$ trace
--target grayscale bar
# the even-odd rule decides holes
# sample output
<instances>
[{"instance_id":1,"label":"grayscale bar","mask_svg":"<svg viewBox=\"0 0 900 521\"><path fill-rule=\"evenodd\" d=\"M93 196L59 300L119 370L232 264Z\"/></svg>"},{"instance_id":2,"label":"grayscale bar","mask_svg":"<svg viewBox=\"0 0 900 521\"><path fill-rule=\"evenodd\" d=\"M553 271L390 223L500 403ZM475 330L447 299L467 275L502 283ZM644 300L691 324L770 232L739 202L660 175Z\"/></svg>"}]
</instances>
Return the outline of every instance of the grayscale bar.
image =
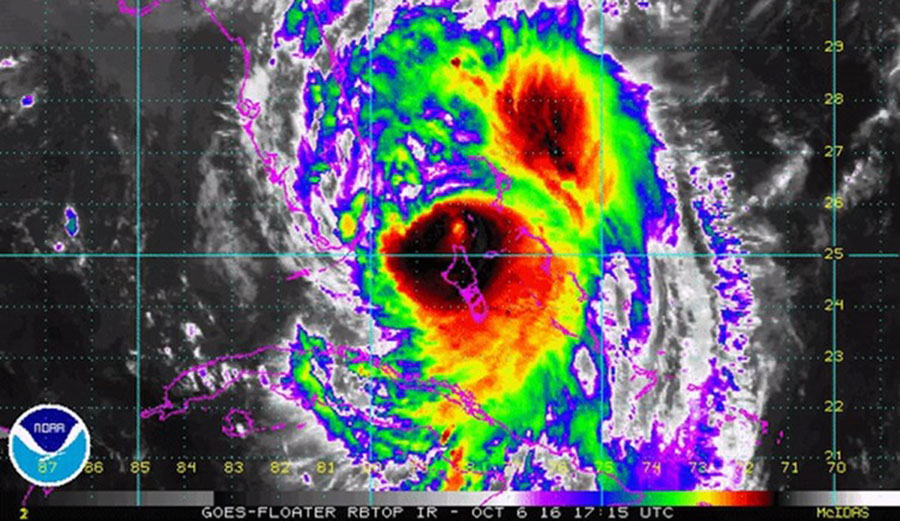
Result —
<instances>
[{"instance_id":1,"label":"grayscale bar","mask_svg":"<svg viewBox=\"0 0 900 521\"><path fill-rule=\"evenodd\" d=\"M778 493L778 504L785 506L801 506L805 507L814 506L859 506L882 507L895 507L900 506L900 491L890 490L879 491L873 490L840 490L835 492L831 491L795 491L789 492L785 491Z\"/></svg>"},{"instance_id":2,"label":"grayscale bar","mask_svg":"<svg viewBox=\"0 0 900 521\"><path fill-rule=\"evenodd\" d=\"M326 492L297 491L276 493L271 492L259 493L245 493L244 498L247 504L268 505L312 505L335 506L363 506L367 505L380 506L477 506L487 502L492 505L498 504L490 499L496 497L497 493L485 492L376 492L371 494L367 491L348 491Z\"/></svg>"},{"instance_id":3,"label":"grayscale bar","mask_svg":"<svg viewBox=\"0 0 900 521\"><path fill-rule=\"evenodd\" d=\"M136 502L136 491L76 491L56 490L51 496L52 500L50 504L54 506L100 506L105 507L134 506ZM191 507L214 506L215 500L215 495L213 491L163 491L141 490L141 505L161 507L172 506L184 506Z\"/></svg>"}]
</instances>

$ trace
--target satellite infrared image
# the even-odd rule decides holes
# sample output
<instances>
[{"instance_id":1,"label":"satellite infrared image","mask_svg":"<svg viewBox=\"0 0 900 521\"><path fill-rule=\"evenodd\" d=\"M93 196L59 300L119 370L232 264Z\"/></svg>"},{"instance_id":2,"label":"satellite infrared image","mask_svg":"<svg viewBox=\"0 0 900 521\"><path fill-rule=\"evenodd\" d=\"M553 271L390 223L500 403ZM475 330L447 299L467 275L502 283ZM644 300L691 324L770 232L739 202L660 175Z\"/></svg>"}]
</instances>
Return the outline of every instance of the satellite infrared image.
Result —
<instances>
[{"instance_id":1,"label":"satellite infrared image","mask_svg":"<svg viewBox=\"0 0 900 521\"><path fill-rule=\"evenodd\" d=\"M733 519L900 519L900 363L897 358L900 229L897 220L900 132L900 4L891 0L430 0L0 0L0 489L2 519Z\"/></svg>"}]
</instances>

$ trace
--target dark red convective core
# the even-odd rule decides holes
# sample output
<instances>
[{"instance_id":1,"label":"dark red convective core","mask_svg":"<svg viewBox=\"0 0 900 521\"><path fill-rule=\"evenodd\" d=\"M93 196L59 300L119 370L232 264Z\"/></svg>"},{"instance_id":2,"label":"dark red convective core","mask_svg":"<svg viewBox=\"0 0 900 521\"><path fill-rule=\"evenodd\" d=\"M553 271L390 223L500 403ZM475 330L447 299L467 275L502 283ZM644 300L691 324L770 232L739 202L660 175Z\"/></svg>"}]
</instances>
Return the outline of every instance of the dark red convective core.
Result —
<instances>
[{"instance_id":1,"label":"dark red convective core","mask_svg":"<svg viewBox=\"0 0 900 521\"><path fill-rule=\"evenodd\" d=\"M588 132L587 103L573 80L562 76L560 71L545 69L535 69L525 72L513 71L496 94L496 102L500 112L500 134L522 164L540 174L553 186L558 186L559 181L570 180L579 181L591 173L580 171L584 160L595 153L588 143Z\"/></svg>"},{"instance_id":2,"label":"dark red convective core","mask_svg":"<svg viewBox=\"0 0 900 521\"><path fill-rule=\"evenodd\" d=\"M490 304L491 296L501 290L508 276L505 271L514 268L516 259L502 256L534 248L534 241L521 233L525 228L525 221L508 208L500 208L478 201L456 201L435 204L430 211L414 220L406 230L386 232L383 242L382 252L387 255L387 266L401 291L427 309L467 311L468 307L459 290L477 284L477 288Z\"/></svg>"}]
</instances>

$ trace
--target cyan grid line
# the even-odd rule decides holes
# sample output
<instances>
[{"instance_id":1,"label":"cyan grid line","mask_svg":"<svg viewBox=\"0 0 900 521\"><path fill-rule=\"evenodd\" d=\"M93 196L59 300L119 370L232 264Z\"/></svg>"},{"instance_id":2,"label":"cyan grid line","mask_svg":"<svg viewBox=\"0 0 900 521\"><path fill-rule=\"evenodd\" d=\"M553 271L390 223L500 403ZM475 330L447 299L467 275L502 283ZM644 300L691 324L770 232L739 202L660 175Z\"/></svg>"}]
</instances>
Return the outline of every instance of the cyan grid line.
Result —
<instances>
[{"instance_id":1,"label":"cyan grid line","mask_svg":"<svg viewBox=\"0 0 900 521\"><path fill-rule=\"evenodd\" d=\"M892 258L900 258L900 253L874 252L876 253L847 253L848 258L873 258L877 259Z\"/></svg>"}]
</instances>

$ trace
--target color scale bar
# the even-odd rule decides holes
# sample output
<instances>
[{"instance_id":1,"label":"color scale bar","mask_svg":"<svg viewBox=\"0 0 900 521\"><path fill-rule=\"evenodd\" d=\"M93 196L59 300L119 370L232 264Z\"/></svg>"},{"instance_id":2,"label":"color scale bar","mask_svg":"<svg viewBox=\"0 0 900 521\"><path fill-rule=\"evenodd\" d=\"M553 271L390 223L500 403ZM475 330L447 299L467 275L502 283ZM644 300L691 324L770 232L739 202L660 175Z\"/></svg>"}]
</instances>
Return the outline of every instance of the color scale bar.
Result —
<instances>
[{"instance_id":1,"label":"color scale bar","mask_svg":"<svg viewBox=\"0 0 900 521\"><path fill-rule=\"evenodd\" d=\"M604 491L602 504L599 492L512 492L499 495L491 500L489 504L496 505L505 504L523 506L542 506L546 505L563 506L594 506L598 505L643 506L771 506L775 504L775 493L767 491L652 491L638 492ZM509 494L509 498L503 497Z\"/></svg>"},{"instance_id":2,"label":"color scale bar","mask_svg":"<svg viewBox=\"0 0 900 521\"><path fill-rule=\"evenodd\" d=\"M858 506L881 507L900 507L900 491L894 490L840 490L834 491L828 490L826 491L808 491L782 492L778 494L777 503L781 506L807 507L812 506Z\"/></svg>"},{"instance_id":3,"label":"color scale bar","mask_svg":"<svg viewBox=\"0 0 900 521\"><path fill-rule=\"evenodd\" d=\"M767 491L731 491L727 492L707 491L665 491L627 492L607 491L521 491L489 492L373 492L371 496L366 492L281 492L276 495L270 492L230 495L230 500L250 504L281 505L323 505L344 506L348 505L403 506L456 506L460 507L489 506L515 507L520 506L718 506L748 506L763 507L776 505L776 493Z\"/></svg>"}]
</instances>

